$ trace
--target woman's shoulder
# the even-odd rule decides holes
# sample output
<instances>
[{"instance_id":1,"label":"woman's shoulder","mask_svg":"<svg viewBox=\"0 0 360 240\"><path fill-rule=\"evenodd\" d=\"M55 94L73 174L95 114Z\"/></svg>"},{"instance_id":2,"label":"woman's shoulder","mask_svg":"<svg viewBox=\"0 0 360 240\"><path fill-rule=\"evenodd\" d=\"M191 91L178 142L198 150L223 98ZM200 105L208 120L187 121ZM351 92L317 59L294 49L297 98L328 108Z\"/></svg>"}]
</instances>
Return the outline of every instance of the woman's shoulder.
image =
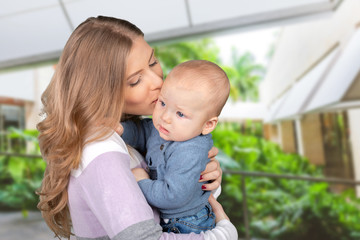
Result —
<instances>
[{"instance_id":1,"label":"woman's shoulder","mask_svg":"<svg viewBox=\"0 0 360 240\"><path fill-rule=\"evenodd\" d=\"M97 155L101 154L105 152L116 151L125 153L129 154L125 143L121 137L115 132L114 131L111 135L104 139L86 144L83 150L83 157L87 157L89 155Z\"/></svg>"},{"instance_id":2,"label":"woman's shoulder","mask_svg":"<svg viewBox=\"0 0 360 240\"><path fill-rule=\"evenodd\" d=\"M125 143L119 135L115 132L111 134L111 135L104 139L86 144L83 150L81 158L81 162L79 168L77 169L73 169L71 173L72 176L78 177L87 166L95 159L99 156L103 154L115 152L119 152L128 155L129 153Z\"/></svg>"}]
</instances>

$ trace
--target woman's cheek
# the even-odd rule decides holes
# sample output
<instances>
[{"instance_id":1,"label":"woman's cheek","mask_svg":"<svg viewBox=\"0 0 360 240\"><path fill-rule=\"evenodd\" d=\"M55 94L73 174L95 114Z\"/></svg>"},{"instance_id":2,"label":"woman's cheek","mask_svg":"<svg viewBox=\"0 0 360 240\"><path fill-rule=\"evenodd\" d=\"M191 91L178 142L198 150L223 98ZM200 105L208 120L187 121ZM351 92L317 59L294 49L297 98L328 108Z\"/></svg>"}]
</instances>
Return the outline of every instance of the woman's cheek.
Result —
<instances>
[{"instance_id":1,"label":"woman's cheek","mask_svg":"<svg viewBox=\"0 0 360 240\"><path fill-rule=\"evenodd\" d=\"M144 103L146 98L146 92L144 88L139 86L135 86L134 88L129 91L128 92L127 97L124 101L134 105Z\"/></svg>"}]
</instances>

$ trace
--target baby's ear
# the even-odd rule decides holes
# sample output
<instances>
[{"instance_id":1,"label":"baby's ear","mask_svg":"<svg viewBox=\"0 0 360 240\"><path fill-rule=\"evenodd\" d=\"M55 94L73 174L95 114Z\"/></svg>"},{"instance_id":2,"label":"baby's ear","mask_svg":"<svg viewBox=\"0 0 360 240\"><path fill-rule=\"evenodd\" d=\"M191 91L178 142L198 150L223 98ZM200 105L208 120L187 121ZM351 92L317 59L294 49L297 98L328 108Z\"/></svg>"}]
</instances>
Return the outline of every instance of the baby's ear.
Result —
<instances>
[{"instance_id":1,"label":"baby's ear","mask_svg":"<svg viewBox=\"0 0 360 240\"><path fill-rule=\"evenodd\" d=\"M214 117L210 119L208 119L203 128L202 133L204 135L208 134L214 130L218 122L218 117Z\"/></svg>"}]
</instances>

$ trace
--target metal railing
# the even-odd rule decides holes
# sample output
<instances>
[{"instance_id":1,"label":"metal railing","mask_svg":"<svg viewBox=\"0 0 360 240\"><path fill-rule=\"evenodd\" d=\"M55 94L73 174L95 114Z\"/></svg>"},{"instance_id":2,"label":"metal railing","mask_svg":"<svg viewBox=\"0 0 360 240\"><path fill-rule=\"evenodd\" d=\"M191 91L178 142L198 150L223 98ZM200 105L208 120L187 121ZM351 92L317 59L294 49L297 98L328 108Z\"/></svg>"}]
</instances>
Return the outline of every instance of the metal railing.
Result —
<instances>
[{"instance_id":1,"label":"metal railing","mask_svg":"<svg viewBox=\"0 0 360 240\"><path fill-rule=\"evenodd\" d=\"M10 137L11 133L6 131L0 131L0 152L13 152L14 144L21 145L21 147L25 148L26 144L26 140L19 138L14 138Z\"/></svg>"},{"instance_id":2,"label":"metal railing","mask_svg":"<svg viewBox=\"0 0 360 240\"><path fill-rule=\"evenodd\" d=\"M41 155L33 154L20 153L6 152L0 152L0 156L16 157L32 158L42 158L42 156Z\"/></svg>"},{"instance_id":3,"label":"metal railing","mask_svg":"<svg viewBox=\"0 0 360 240\"><path fill-rule=\"evenodd\" d=\"M233 170L223 170L223 174L241 175L241 189L243 197L243 203L242 201L243 206L244 220L243 218L245 230L245 240L251 240L250 232L248 211L247 200L246 186L245 177L262 177L282 179L286 179L306 181L315 182L324 182L328 183L348 185L355 186L360 185L360 181L355 181L346 179L336 178L323 178L307 176L302 176L281 174L277 174L261 172L236 171L235 171ZM0 156L10 156L32 158L42 158L42 155L31 154L27 154L8 152L0 152Z\"/></svg>"},{"instance_id":4,"label":"metal railing","mask_svg":"<svg viewBox=\"0 0 360 240\"><path fill-rule=\"evenodd\" d=\"M28 153L26 152L33 152L30 146L37 144L31 141L26 140L25 138L19 137L11 137L12 132L4 131L0 131L0 156L12 156L16 157L37 158L42 158L42 156L40 155Z\"/></svg>"},{"instance_id":5,"label":"metal railing","mask_svg":"<svg viewBox=\"0 0 360 240\"><path fill-rule=\"evenodd\" d=\"M225 170L222 172L226 174L241 175L241 189L243 197L244 227L245 225L245 240L250 240L251 238L250 233L249 220L247 203L246 186L245 177L263 177L283 179L287 179L307 181L316 182L321 182L341 184L355 186L360 185L360 181L355 181L346 179L336 178L322 178L306 176L287 175L258 172L237 171L229 170Z\"/></svg>"}]
</instances>

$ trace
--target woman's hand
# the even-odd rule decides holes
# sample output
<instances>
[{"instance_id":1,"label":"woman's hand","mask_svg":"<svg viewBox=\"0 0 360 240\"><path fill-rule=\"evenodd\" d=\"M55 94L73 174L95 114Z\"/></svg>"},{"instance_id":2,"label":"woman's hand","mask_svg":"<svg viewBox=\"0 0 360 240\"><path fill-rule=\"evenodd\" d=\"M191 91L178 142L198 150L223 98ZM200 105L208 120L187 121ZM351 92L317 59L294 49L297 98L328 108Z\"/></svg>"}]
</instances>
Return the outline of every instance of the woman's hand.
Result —
<instances>
[{"instance_id":1,"label":"woman's hand","mask_svg":"<svg viewBox=\"0 0 360 240\"><path fill-rule=\"evenodd\" d=\"M134 168L131 170L133 174L134 175L137 182L142 180L145 179L149 179L149 175L148 174L144 169L140 168Z\"/></svg>"},{"instance_id":2,"label":"woman's hand","mask_svg":"<svg viewBox=\"0 0 360 240\"><path fill-rule=\"evenodd\" d=\"M222 171L220 165L220 164L215 158L215 157L218 153L218 149L214 147L212 147L208 154L209 159L210 157L210 161L206 166L206 168L201 174L199 182L202 182L211 181L211 183L205 184L202 187L202 189L211 191L216 189L221 185L222 177Z\"/></svg>"},{"instance_id":3,"label":"woman's hand","mask_svg":"<svg viewBox=\"0 0 360 240\"><path fill-rule=\"evenodd\" d=\"M210 194L209 201L210 204L216 217L215 222L217 223L222 220L226 219L229 220L229 217L228 217L223 209L222 205L216 200L212 194Z\"/></svg>"}]
</instances>

